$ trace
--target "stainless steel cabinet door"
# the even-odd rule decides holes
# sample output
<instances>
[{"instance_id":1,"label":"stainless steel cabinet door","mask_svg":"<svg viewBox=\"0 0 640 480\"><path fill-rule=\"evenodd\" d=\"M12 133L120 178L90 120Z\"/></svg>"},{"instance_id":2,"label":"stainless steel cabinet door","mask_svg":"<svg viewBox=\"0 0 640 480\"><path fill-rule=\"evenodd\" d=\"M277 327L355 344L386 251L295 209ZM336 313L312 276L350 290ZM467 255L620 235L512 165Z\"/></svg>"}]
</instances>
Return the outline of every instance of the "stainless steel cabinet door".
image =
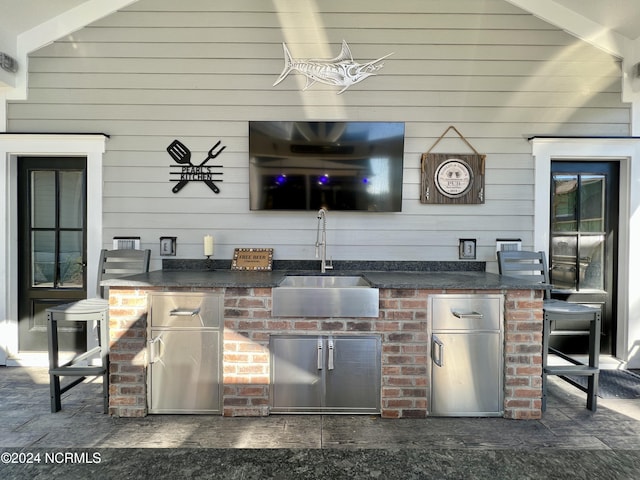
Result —
<instances>
[{"instance_id":1,"label":"stainless steel cabinet door","mask_svg":"<svg viewBox=\"0 0 640 480\"><path fill-rule=\"evenodd\" d=\"M501 336L497 333L435 333L432 345L434 360L432 364L432 391L430 412L435 415L462 416L502 416L502 359Z\"/></svg>"},{"instance_id":2,"label":"stainless steel cabinet door","mask_svg":"<svg viewBox=\"0 0 640 480\"><path fill-rule=\"evenodd\" d=\"M324 340L320 337L311 336L305 337L272 336L270 341L272 378L271 393L271 411L275 413L300 412L319 412L322 408L322 399L324 392L323 371L325 367Z\"/></svg>"},{"instance_id":3,"label":"stainless steel cabinet door","mask_svg":"<svg viewBox=\"0 0 640 480\"><path fill-rule=\"evenodd\" d=\"M148 370L149 402L149 413L219 413L221 409L220 404L220 374L219 370L220 356L220 333L216 331L190 330L151 330L150 363Z\"/></svg>"},{"instance_id":4,"label":"stainless steel cabinet door","mask_svg":"<svg viewBox=\"0 0 640 480\"><path fill-rule=\"evenodd\" d=\"M327 344L327 357L325 410L329 412L370 413L380 413L380 387L381 343L379 337L337 337L328 337Z\"/></svg>"},{"instance_id":5,"label":"stainless steel cabinet door","mask_svg":"<svg viewBox=\"0 0 640 480\"><path fill-rule=\"evenodd\" d=\"M380 413L381 356L381 340L376 336L301 336L275 335L270 339L271 361L271 413Z\"/></svg>"}]
</instances>

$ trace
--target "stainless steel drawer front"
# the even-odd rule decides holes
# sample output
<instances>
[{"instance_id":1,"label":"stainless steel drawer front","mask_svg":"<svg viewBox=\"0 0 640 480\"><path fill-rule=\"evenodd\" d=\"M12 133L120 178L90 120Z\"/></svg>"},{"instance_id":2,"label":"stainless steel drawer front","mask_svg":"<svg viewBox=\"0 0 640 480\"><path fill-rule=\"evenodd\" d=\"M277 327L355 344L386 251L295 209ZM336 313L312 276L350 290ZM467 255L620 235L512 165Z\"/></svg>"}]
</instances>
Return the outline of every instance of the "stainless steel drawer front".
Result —
<instances>
[{"instance_id":1,"label":"stainless steel drawer front","mask_svg":"<svg viewBox=\"0 0 640 480\"><path fill-rule=\"evenodd\" d=\"M181 328L218 328L220 325L222 296L216 295L209 295L201 293L162 293L150 294L150 321L152 327Z\"/></svg>"},{"instance_id":2,"label":"stainless steel drawer front","mask_svg":"<svg viewBox=\"0 0 640 480\"><path fill-rule=\"evenodd\" d=\"M483 296L485 295L466 295L448 294L436 296L432 299L432 316L433 322L432 327L434 331L448 330L497 330L501 329L502 307L502 295Z\"/></svg>"}]
</instances>

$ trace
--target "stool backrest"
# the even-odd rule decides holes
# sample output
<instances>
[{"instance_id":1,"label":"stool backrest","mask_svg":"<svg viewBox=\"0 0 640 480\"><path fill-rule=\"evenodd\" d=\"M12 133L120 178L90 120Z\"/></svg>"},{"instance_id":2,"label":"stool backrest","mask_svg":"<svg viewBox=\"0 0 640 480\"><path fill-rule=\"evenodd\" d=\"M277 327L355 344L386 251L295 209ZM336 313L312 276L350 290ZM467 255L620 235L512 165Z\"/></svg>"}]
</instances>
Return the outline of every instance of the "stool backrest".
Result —
<instances>
[{"instance_id":1,"label":"stool backrest","mask_svg":"<svg viewBox=\"0 0 640 480\"><path fill-rule=\"evenodd\" d=\"M550 283L545 253L541 251L540 252L526 251L498 251L498 259L499 273L503 275L523 278L536 281L540 283ZM545 298L550 298L550 291L545 289Z\"/></svg>"},{"instance_id":2,"label":"stool backrest","mask_svg":"<svg viewBox=\"0 0 640 480\"><path fill-rule=\"evenodd\" d=\"M100 255L100 259L98 275L98 287L103 297L105 291L100 285L101 281L148 272L150 260L150 250L136 250L130 249L110 250L102 249Z\"/></svg>"}]
</instances>

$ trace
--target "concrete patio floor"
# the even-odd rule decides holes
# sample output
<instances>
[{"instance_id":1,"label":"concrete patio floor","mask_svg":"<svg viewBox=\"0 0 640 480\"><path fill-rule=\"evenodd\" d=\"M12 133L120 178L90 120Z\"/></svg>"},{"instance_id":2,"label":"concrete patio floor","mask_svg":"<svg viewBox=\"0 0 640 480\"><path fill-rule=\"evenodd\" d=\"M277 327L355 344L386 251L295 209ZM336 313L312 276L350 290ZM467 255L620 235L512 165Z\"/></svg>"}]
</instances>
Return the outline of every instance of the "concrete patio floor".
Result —
<instances>
[{"instance_id":1,"label":"concrete patio floor","mask_svg":"<svg viewBox=\"0 0 640 480\"><path fill-rule=\"evenodd\" d=\"M61 412L50 413L48 374L46 368L0 367L0 450L4 458L0 466L0 478L89 478L142 478L153 472L161 478L328 478L564 478L638 478L640 470L640 400L600 399L597 413L586 410L584 395L558 379L550 378L548 409L541 420L520 421L497 418L438 418L389 420L374 416L328 415L278 415L256 418L235 418L195 415L154 415L143 418L114 418L102 413L101 384L87 382L64 394ZM40 453L40 462L28 463L26 457Z\"/></svg>"}]
</instances>

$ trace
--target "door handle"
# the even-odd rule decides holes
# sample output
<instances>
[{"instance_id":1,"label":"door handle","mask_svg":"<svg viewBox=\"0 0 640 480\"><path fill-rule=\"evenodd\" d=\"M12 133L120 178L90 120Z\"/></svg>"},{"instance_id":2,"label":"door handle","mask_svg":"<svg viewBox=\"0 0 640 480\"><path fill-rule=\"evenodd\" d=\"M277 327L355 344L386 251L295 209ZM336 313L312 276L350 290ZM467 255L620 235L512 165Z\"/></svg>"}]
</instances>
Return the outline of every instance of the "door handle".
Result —
<instances>
[{"instance_id":1,"label":"door handle","mask_svg":"<svg viewBox=\"0 0 640 480\"><path fill-rule=\"evenodd\" d=\"M443 355L444 345L440 339L436 335L432 335L432 345L431 354L433 362L439 367L443 367ZM435 353L436 349L437 345L437 357Z\"/></svg>"},{"instance_id":2,"label":"door handle","mask_svg":"<svg viewBox=\"0 0 640 480\"><path fill-rule=\"evenodd\" d=\"M322 370L323 366L323 357L322 353L323 343L322 337L317 340L317 368L318 370Z\"/></svg>"},{"instance_id":3,"label":"door handle","mask_svg":"<svg viewBox=\"0 0 640 480\"><path fill-rule=\"evenodd\" d=\"M334 368L334 341L331 337L328 341L328 370L333 370Z\"/></svg>"},{"instance_id":4,"label":"door handle","mask_svg":"<svg viewBox=\"0 0 640 480\"><path fill-rule=\"evenodd\" d=\"M470 318L481 319L483 318L483 314L475 311L464 312L460 311L452 310L451 313L457 318L463 319L466 318Z\"/></svg>"},{"instance_id":5,"label":"door handle","mask_svg":"<svg viewBox=\"0 0 640 480\"><path fill-rule=\"evenodd\" d=\"M162 355L162 340L161 335L150 340L149 341L149 364L155 363Z\"/></svg>"}]
</instances>

